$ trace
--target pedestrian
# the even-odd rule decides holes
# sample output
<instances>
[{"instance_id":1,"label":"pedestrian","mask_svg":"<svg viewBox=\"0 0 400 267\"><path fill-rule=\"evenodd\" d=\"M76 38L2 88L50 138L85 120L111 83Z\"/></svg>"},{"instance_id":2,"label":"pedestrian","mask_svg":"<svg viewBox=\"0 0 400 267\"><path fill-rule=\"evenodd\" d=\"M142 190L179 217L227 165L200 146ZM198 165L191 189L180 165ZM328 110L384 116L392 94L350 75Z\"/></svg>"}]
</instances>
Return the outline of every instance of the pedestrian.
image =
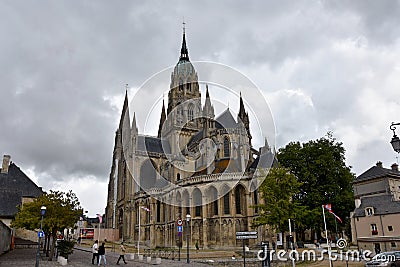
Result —
<instances>
[{"instance_id":1,"label":"pedestrian","mask_svg":"<svg viewBox=\"0 0 400 267\"><path fill-rule=\"evenodd\" d=\"M97 259L96 263L97 262L99 261L98 246L98 241L96 240L92 247L92 264L96 264L94 262L95 256Z\"/></svg>"},{"instance_id":2,"label":"pedestrian","mask_svg":"<svg viewBox=\"0 0 400 267\"><path fill-rule=\"evenodd\" d=\"M99 248L98 253L99 255L98 266L100 266L102 258L104 262L104 265L106 265L105 249L105 243L103 242L101 246Z\"/></svg>"},{"instance_id":3,"label":"pedestrian","mask_svg":"<svg viewBox=\"0 0 400 267\"><path fill-rule=\"evenodd\" d=\"M121 242L119 254L120 254L116 264L119 265L119 261L122 259L123 260L126 265L128 263L125 260L124 255L126 250L123 244L123 242Z\"/></svg>"}]
</instances>

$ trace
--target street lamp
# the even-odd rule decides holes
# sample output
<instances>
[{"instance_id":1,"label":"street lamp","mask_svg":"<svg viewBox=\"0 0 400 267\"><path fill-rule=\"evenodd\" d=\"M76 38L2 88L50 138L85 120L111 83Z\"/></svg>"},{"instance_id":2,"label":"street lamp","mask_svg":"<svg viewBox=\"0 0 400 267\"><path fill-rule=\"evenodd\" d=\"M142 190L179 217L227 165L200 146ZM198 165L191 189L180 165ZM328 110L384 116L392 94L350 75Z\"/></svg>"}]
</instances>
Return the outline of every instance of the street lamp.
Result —
<instances>
[{"instance_id":1,"label":"street lamp","mask_svg":"<svg viewBox=\"0 0 400 267\"><path fill-rule=\"evenodd\" d=\"M191 216L192 215L188 214L186 216L186 225L187 229L186 234L187 250L187 261L188 265L190 263L189 252L189 241L190 227L189 225Z\"/></svg>"},{"instance_id":2,"label":"street lamp","mask_svg":"<svg viewBox=\"0 0 400 267\"><path fill-rule=\"evenodd\" d=\"M45 214L46 210L46 208L47 207L43 206L41 208L41 216L40 231L38 233L38 245L37 249L36 260L35 267L39 267L40 248L40 239L43 235L42 232L43 218Z\"/></svg>"},{"instance_id":3,"label":"street lamp","mask_svg":"<svg viewBox=\"0 0 400 267\"><path fill-rule=\"evenodd\" d=\"M394 131L393 132L393 136L392 139L390 143L391 143L394 150L395 151L398 153L400 153L400 140L398 136L397 136L395 132L396 128L395 126L396 126L400 125L400 123L396 123L392 122L392 124L390 126L390 130Z\"/></svg>"}]
</instances>

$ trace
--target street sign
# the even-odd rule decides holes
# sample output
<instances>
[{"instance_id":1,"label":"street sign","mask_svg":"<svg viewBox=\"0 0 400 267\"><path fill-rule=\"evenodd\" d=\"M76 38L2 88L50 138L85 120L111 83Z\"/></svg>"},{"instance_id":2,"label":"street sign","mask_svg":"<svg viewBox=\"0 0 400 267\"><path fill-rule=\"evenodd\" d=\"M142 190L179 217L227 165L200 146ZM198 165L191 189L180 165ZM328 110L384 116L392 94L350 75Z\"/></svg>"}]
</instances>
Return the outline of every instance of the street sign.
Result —
<instances>
[{"instance_id":1,"label":"street sign","mask_svg":"<svg viewBox=\"0 0 400 267\"><path fill-rule=\"evenodd\" d=\"M43 231L39 231L38 233L38 237L41 238L45 237L44 236L44 232Z\"/></svg>"},{"instance_id":2,"label":"street sign","mask_svg":"<svg viewBox=\"0 0 400 267\"><path fill-rule=\"evenodd\" d=\"M241 232L236 232L236 239L256 239L258 238L257 233L256 231L243 231Z\"/></svg>"},{"instance_id":3,"label":"street sign","mask_svg":"<svg viewBox=\"0 0 400 267\"><path fill-rule=\"evenodd\" d=\"M177 229L178 232L183 232L183 227L182 226L178 226Z\"/></svg>"},{"instance_id":4,"label":"street sign","mask_svg":"<svg viewBox=\"0 0 400 267\"><path fill-rule=\"evenodd\" d=\"M239 231L241 232L236 232L236 239L238 240L242 240L243 248L243 266L246 266L246 259L245 244L245 240L248 239L256 239L258 238L257 233L256 231Z\"/></svg>"},{"instance_id":5,"label":"street sign","mask_svg":"<svg viewBox=\"0 0 400 267\"><path fill-rule=\"evenodd\" d=\"M256 239L259 237L256 235L238 235L237 234L236 239Z\"/></svg>"},{"instance_id":6,"label":"street sign","mask_svg":"<svg viewBox=\"0 0 400 267\"><path fill-rule=\"evenodd\" d=\"M181 219L178 219L177 221L177 225L180 226L182 226L183 222Z\"/></svg>"},{"instance_id":7,"label":"street sign","mask_svg":"<svg viewBox=\"0 0 400 267\"><path fill-rule=\"evenodd\" d=\"M236 232L236 234L237 236L242 235L257 235L257 232L255 231L245 231L241 232Z\"/></svg>"}]
</instances>

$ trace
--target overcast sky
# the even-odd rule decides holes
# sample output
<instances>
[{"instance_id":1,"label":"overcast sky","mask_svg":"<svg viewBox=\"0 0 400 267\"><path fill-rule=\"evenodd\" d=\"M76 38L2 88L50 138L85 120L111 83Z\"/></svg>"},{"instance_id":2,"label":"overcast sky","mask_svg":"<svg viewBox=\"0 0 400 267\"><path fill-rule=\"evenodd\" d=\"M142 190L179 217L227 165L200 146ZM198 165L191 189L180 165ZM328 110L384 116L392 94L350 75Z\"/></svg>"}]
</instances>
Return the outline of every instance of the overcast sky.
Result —
<instances>
[{"instance_id":1,"label":"overcast sky","mask_svg":"<svg viewBox=\"0 0 400 267\"><path fill-rule=\"evenodd\" d=\"M84 208L92 215L103 212L106 204L107 184L111 166L114 136L119 120L126 83L130 86L129 95L153 74L176 63L179 57L183 16L187 24L187 42L191 59L213 61L231 66L249 77L263 92L271 108L276 126L276 144L278 149L291 141L306 141L324 136L328 130L345 146L347 163L358 176L379 160L387 167L396 161L396 155L389 144L392 134L388 128L392 121L400 121L400 1L393 1L177 1L31 1L1 0L0 5L0 30L1 34L0 75L0 153L11 155L13 161L44 189L71 189L76 192Z\"/></svg>"}]
</instances>

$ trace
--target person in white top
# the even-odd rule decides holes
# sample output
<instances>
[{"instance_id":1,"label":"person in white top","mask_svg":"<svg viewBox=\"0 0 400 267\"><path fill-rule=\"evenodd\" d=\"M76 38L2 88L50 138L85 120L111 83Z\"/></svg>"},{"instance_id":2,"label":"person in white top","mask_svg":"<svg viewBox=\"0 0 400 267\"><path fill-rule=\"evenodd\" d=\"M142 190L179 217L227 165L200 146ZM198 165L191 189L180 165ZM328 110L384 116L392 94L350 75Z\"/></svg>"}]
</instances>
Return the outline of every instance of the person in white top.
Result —
<instances>
[{"instance_id":1,"label":"person in white top","mask_svg":"<svg viewBox=\"0 0 400 267\"><path fill-rule=\"evenodd\" d=\"M95 256L97 259L96 263L100 262L99 261L98 246L98 241L96 240L92 247L92 252L93 256L92 257L92 264L96 264L94 262Z\"/></svg>"}]
</instances>

